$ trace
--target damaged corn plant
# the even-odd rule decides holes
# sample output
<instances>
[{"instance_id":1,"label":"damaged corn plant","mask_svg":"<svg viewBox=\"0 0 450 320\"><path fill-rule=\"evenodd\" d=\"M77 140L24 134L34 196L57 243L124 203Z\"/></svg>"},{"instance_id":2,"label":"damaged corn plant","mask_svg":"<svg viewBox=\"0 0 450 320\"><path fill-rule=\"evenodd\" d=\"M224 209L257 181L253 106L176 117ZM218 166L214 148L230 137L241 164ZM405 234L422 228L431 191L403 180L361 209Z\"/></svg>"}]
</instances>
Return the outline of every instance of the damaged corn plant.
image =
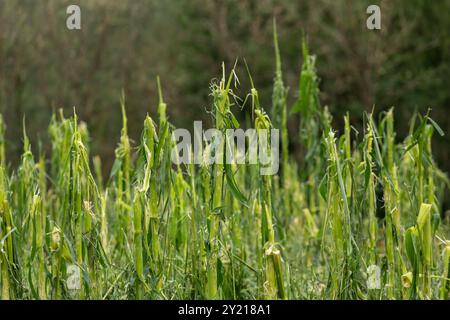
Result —
<instances>
[{"instance_id":1,"label":"damaged corn plant","mask_svg":"<svg viewBox=\"0 0 450 320\"><path fill-rule=\"evenodd\" d=\"M211 161L224 158L233 145L231 139L206 141L196 136L204 150L199 163L173 163L173 153L178 157L177 143L160 82L157 78L158 102L143 121L142 135L135 143L129 138L125 94L121 94L122 129L115 153L115 161L108 175L104 177L101 159L91 153L88 128L77 116L76 111L70 116L61 112L52 117L48 130L51 148L33 153L24 121L23 128L23 154L17 167L10 166L6 159L5 124L0 116L0 299L448 299L450 290L450 248L449 217L445 215L442 200L448 196L449 181L433 160L432 136L445 134L429 113L411 118L409 135L404 140L395 135L394 109L364 114L364 125L358 130L351 124L351 114L334 121L327 108L320 104L316 60L303 40L302 61L298 90L290 90L297 99L293 105L288 105L288 90L284 85L278 40L274 31L275 66L272 102L267 106L262 104L246 62L249 91L247 97L237 97L235 88L239 85L236 69L227 70L223 64L223 74L210 85L211 104L209 108L213 127L221 132L241 128L241 114L249 110L246 126L259 134L264 130L276 129L280 131L280 170L272 175L261 175L261 170L267 163L245 164ZM299 145L303 158L299 161L289 154L289 145ZM300 125L297 131L288 130L288 121L297 118ZM334 124L342 119L342 133L335 129ZM191 148L187 156L192 160L196 155Z\"/></svg>"}]
</instances>

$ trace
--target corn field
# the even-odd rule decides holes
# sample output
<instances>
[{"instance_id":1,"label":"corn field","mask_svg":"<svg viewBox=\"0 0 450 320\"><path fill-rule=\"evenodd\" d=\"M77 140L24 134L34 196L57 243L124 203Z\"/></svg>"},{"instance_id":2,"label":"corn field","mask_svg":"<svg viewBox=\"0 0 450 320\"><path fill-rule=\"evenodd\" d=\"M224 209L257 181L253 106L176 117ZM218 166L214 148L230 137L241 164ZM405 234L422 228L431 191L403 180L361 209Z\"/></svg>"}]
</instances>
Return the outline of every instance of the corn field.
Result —
<instances>
[{"instance_id":1,"label":"corn field","mask_svg":"<svg viewBox=\"0 0 450 320\"><path fill-rule=\"evenodd\" d=\"M341 134L333 129L331 115L319 100L319 80L316 73L315 59L303 42L303 58L296 104L288 107L288 90L284 85L277 40L274 36L276 66L271 106L262 106L247 67L252 88L245 99L252 111L246 125L257 130L278 128L281 136L280 173L272 176L259 175L260 164L229 164L173 165L170 156L176 142L172 138L173 126L166 114L167 108L158 78L159 102L156 107L158 118L145 117L140 140L135 142L128 137L125 95L120 98L123 126L115 153L115 161L108 178L103 177L101 159L90 154L88 127L75 115L54 114L48 128L52 152L33 154L24 123L23 130L23 153L16 169L7 164L5 152L5 123L0 119L0 277L1 299L448 299L450 287L450 246L449 219L442 211L441 201L448 195L449 181L433 160L431 139L434 134L444 134L429 114L415 116L410 122L410 134L401 141L395 134L393 108L376 116L366 113L363 132L359 132L350 124L350 114L344 118L345 128ZM238 82L235 70L224 69L223 75L211 84L211 116L215 128L222 131L238 128L239 99L233 91ZM304 152L304 159L299 162L289 155L289 143L299 144ZM295 117L300 120L297 132L289 135L287 121Z\"/></svg>"}]
</instances>

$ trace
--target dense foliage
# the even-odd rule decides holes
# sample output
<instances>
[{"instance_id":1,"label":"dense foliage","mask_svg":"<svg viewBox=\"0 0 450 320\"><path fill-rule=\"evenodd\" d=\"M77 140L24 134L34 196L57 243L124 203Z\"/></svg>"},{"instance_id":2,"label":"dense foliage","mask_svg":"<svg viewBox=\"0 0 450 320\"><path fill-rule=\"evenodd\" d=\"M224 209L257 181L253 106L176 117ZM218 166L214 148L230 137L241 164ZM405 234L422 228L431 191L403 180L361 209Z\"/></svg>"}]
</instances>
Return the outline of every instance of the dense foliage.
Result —
<instances>
[{"instance_id":1,"label":"dense foliage","mask_svg":"<svg viewBox=\"0 0 450 320\"><path fill-rule=\"evenodd\" d=\"M68 115L76 105L78 116L88 124L92 139L91 152L102 157L104 175L108 174L114 160L114 145L120 133L121 121L118 109L118 93L124 88L126 95L130 138L138 140L142 121L148 111L154 119L157 111L149 107L157 98L156 86L151 84L157 75L162 75L165 98L171 107L167 112L176 127L190 127L193 120L209 121L210 117L204 111L208 103L208 84L212 76L220 73L220 61L231 67L237 57L244 57L251 62L255 85L259 91L261 103L269 106L271 99L272 73L274 66L272 47L272 17L277 17L285 86L292 88L287 98L290 105L296 100L297 72L302 60L300 56L302 32L308 33L310 46L321 62L317 66L321 82L321 100L334 117L334 128L344 130L343 116L348 109L353 125L361 131L363 124L363 111L370 111L375 104L374 116L392 106L396 107L396 131L402 140L409 132L407 121L416 110L425 114L430 107L444 130L450 133L450 122L447 117L450 101L447 79L450 72L450 37L449 0L434 1L414 0L381 1L365 0L354 1L342 0L226 0L130 0L126 1L86 0L75 1L81 8L81 31L71 31L66 28L66 7L75 3L71 0L0 0L0 109L9 128L6 133L8 160L17 165L22 151L20 141L22 134L21 124L24 116L32 120L28 124L33 151L37 151L39 139L50 152L46 127L53 113L62 107ZM450 170L449 138L436 135L434 139L436 160L445 171ZM369 4L380 4L382 30L372 31L366 29L366 9ZM293 140L288 150L302 160L302 148ZM289 135L294 135L298 125L295 116L288 120ZM241 96L250 90L247 79L242 78ZM251 111L247 109L236 115L242 121ZM241 74L246 72L241 63L238 67Z\"/></svg>"},{"instance_id":2,"label":"dense foliage","mask_svg":"<svg viewBox=\"0 0 450 320\"><path fill-rule=\"evenodd\" d=\"M303 44L303 63L299 81L298 100L288 112L286 95L276 37L277 59L271 106L262 106L254 83L246 99L238 99L234 91L238 83L235 69L211 84L211 112L216 128L222 131L239 126L234 116L243 100L251 104L252 116L247 123L258 130L275 127L281 130L281 174L273 176L259 175L260 164L248 165L229 164L173 165L171 159L173 126L167 116L168 109L159 86L158 118L145 117L140 139L134 143L128 136L125 95L121 99L123 124L113 166L108 179L103 180L100 157L91 158L89 133L86 125L74 115L69 119L61 113L53 115L48 131L51 143L51 152L33 155L24 125L23 132L23 151L18 169L8 167L5 157L5 123L0 121L0 283L2 299L202 299L305 299L448 299L450 286L449 271L450 250L448 217L444 216L441 206L448 180L433 161L431 140L434 133L444 134L428 114L414 116L410 123L410 133L402 142L395 139L393 109L375 118L370 112L364 115L364 131L358 132L351 126L349 114L344 117L345 128L341 135L333 129L331 115L320 103L315 58ZM305 150L305 159L300 166L287 150L288 138L297 141ZM287 120L298 115L301 122L296 135L287 135Z\"/></svg>"}]
</instances>

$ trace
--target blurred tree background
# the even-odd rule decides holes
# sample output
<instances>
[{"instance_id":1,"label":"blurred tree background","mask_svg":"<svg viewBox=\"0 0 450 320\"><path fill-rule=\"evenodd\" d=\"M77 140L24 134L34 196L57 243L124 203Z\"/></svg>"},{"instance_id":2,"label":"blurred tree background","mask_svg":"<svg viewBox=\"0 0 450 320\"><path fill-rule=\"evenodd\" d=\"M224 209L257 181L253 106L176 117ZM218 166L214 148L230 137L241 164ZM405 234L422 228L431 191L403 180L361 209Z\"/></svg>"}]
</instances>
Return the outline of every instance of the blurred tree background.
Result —
<instances>
[{"instance_id":1,"label":"blurred tree background","mask_svg":"<svg viewBox=\"0 0 450 320\"><path fill-rule=\"evenodd\" d=\"M290 87L289 102L296 98L301 60L301 39L303 33L307 34L311 52L317 54L317 66L321 81L322 104L328 105L334 116L337 128L340 128L343 114L349 111L356 127L361 125L363 110L379 111L396 106L396 120L400 138L408 132L408 121L415 110L423 112L432 107L432 116L448 134L435 140L436 156L441 167L449 172L450 96L448 79L450 72L450 0L431 1L419 0L317 0L313 1L301 0L135 0L119 1L97 0L0 0L0 109L7 125L8 153L12 164L21 154L23 117L26 117L26 128L36 150L38 139L48 141L46 129L52 113L62 107L68 116L75 105L80 118L88 123L92 139L91 150L102 157L108 172L120 133L121 120L119 98L122 87L125 91L130 135L138 139L146 112L155 117L157 100L155 76L160 75L171 121L177 126L191 129L193 120L208 120L209 86L211 79L220 76L222 60L230 69L237 58L246 58L266 109L270 110L274 64L272 19L275 15L277 20L285 82ZM381 8L382 30L369 31L366 27L366 9L369 4L378 4ZM81 7L81 31L71 31L66 28L66 7L75 3ZM242 61L239 65L242 93L249 86ZM297 120L294 116L290 121L291 136L296 138Z\"/></svg>"}]
</instances>

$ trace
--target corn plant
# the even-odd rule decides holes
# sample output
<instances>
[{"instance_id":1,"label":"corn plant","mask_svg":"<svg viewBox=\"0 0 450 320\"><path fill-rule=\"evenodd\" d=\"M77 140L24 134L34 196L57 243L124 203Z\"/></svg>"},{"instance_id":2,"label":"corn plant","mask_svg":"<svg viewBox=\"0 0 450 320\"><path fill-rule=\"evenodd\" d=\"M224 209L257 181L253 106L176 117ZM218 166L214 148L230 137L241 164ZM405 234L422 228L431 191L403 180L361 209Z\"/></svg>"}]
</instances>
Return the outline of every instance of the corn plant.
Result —
<instances>
[{"instance_id":1,"label":"corn plant","mask_svg":"<svg viewBox=\"0 0 450 320\"><path fill-rule=\"evenodd\" d=\"M310 52L304 38L298 90L293 95L297 100L288 114L289 93L283 82L280 49L274 20L275 73L271 101L262 99L245 62L250 89L246 96L237 96L241 89L237 62L227 75L224 63L219 79L211 82L209 111L212 117L211 126L225 138L196 136L203 152L198 156L193 145L186 150L189 163L183 163L173 136L176 128L170 117L171 113L164 99L160 78L156 79L158 98L143 120L142 133L135 143L129 135L124 91L119 99L122 127L112 168L106 168L100 156L94 156L87 124L80 120L75 112L69 117L61 110L52 116L48 127L49 149L38 143L36 155L23 123L22 153L17 167L8 162L6 126L0 115L0 284L2 299L448 299L450 288L450 227L442 203L448 195L450 182L433 159L433 135L445 134L429 113L414 116L410 123L410 133L402 140L397 136L393 109L365 114L361 134L349 113L344 116L342 133L335 128L330 112L320 104L320 84L315 57ZM245 149L245 163L227 162L227 153L238 149L226 131L244 127L256 130L244 140L246 146L256 141L257 152L271 153L281 141L281 170L271 175L260 174L267 164L257 157L256 163L249 163L250 151ZM298 140L288 133L288 123L293 113L299 116ZM267 151L258 143L270 129L280 129L280 142L267 137ZM289 146L300 146L302 157L299 163L289 152Z\"/></svg>"}]
</instances>

